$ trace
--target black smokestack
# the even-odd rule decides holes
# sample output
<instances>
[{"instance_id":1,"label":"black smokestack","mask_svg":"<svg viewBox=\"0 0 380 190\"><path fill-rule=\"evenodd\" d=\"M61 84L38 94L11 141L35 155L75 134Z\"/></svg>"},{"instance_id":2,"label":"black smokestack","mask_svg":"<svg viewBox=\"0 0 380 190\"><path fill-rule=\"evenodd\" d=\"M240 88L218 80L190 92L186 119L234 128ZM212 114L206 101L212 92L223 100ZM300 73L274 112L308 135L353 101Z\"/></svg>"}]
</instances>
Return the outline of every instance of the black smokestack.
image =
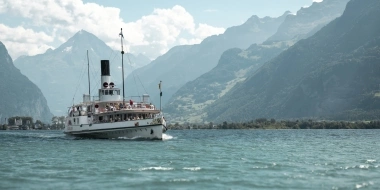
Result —
<instances>
[{"instance_id":1,"label":"black smokestack","mask_svg":"<svg viewBox=\"0 0 380 190\"><path fill-rule=\"evenodd\" d=\"M109 61L110 60L101 60L101 76L110 76Z\"/></svg>"}]
</instances>

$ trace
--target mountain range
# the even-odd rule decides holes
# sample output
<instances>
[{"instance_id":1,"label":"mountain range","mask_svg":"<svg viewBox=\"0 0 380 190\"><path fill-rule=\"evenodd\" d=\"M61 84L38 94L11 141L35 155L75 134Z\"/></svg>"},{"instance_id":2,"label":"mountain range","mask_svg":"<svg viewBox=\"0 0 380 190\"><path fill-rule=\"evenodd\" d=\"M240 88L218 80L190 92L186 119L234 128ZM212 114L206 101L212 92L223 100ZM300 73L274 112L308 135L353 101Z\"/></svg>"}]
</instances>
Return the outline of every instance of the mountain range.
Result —
<instances>
[{"instance_id":1,"label":"mountain range","mask_svg":"<svg viewBox=\"0 0 380 190\"><path fill-rule=\"evenodd\" d=\"M206 108L208 121L220 122L229 121L247 121L257 118L293 119L306 118L354 120L362 119L379 119L380 107L379 91L380 77L379 73L380 69L380 0L351 0L347 5L343 15L333 21L309 38L300 41L270 61L264 64L259 70L250 74L244 82L238 84L225 95Z\"/></svg>"},{"instance_id":2,"label":"mountain range","mask_svg":"<svg viewBox=\"0 0 380 190\"><path fill-rule=\"evenodd\" d=\"M125 82L129 96L140 95L144 93L150 94L154 103L158 104L159 98L158 83L162 80L162 92L163 90L162 104L165 104L176 91L186 83L195 79L205 73L209 71L216 66L220 57L225 50L232 48L247 48L254 43L261 43L276 32L278 27L284 20L289 13L288 11L278 18L269 18L271 17L260 18L256 16L252 16L243 24L239 26L235 26L227 29L223 34L211 36L203 40L200 44L176 46L171 49L165 54L159 57L144 67L137 69L126 78Z\"/></svg>"},{"instance_id":3,"label":"mountain range","mask_svg":"<svg viewBox=\"0 0 380 190\"><path fill-rule=\"evenodd\" d=\"M298 41L314 33L334 19L340 16L343 12L346 4L349 0L326 0L320 3L313 3L309 8L302 8L294 15L289 13L284 21L279 27L276 33L261 44L253 44L248 49L244 50L231 49L224 52L219 61L218 65L208 72L196 79L185 84L175 93L164 107L164 111L172 121L184 123L183 122L197 123L202 122L207 115L207 106L210 105L218 99L226 94L236 85L244 80L258 69L265 63L275 57Z\"/></svg>"},{"instance_id":4,"label":"mountain range","mask_svg":"<svg viewBox=\"0 0 380 190\"><path fill-rule=\"evenodd\" d=\"M89 62L91 93L92 96L97 96L97 89L100 88L100 60L105 59L110 60L110 66L112 79L115 84L122 84L121 69L121 53L112 49L108 46L96 36L82 29L67 41L57 48L53 50L50 49L43 54L32 56L24 56L17 58L14 62L15 66L20 69L22 73L26 76L41 89L47 100L49 106L54 115L65 115L66 108L73 104L73 101L77 102L82 101L82 94L89 94L88 79L88 64ZM124 57L125 76L133 70L137 68L141 67L150 63L149 59L141 54L137 56L130 54L125 54ZM87 61L87 49L89 58Z\"/></svg>"},{"instance_id":5,"label":"mountain range","mask_svg":"<svg viewBox=\"0 0 380 190\"><path fill-rule=\"evenodd\" d=\"M12 59L8 53L6 48L2 42L0 42L0 89L1 93L0 104L0 123L4 123L6 118L17 116L23 116L32 117L34 121L39 120L43 122L50 122L53 116L48 107L47 102L42 93L40 89L18 70L13 64Z\"/></svg>"},{"instance_id":6,"label":"mountain range","mask_svg":"<svg viewBox=\"0 0 380 190\"><path fill-rule=\"evenodd\" d=\"M347 4L348 0L326 0L301 9L295 14L285 13L277 18L251 16L243 25L228 28L223 34L208 37L199 44L176 46L152 62L145 56L128 54L124 56L125 75L129 75L125 80L127 97L149 93L156 105L159 101L158 83L162 80L163 102L164 111L172 121L191 122L231 122L248 121L259 118L292 119L340 119L344 120L379 119L380 107L380 97L378 72L380 59L380 21L380 4L378 0L352 0ZM111 74L118 87L122 81L120 51L113 50L94 35L82 30L55 50L49 49L43 54L32 56L22 56L14 61L14 65L3 44L0 45L0 66L4 67L1 74L4 81L0 89L7 89L7 83L12 84L0 105L6 108L0 110L0 119L20 114L44 121L49 121L52 116L50 109L56 115L64 115L67 107L74 103L82 100L82 94L88 94L87 68L88 60L90 65L91 95L95 97L100 84L99 60L108 59L111 63ZM90 55L87 61L86 50Z\"/></svg>"}]
</instances>

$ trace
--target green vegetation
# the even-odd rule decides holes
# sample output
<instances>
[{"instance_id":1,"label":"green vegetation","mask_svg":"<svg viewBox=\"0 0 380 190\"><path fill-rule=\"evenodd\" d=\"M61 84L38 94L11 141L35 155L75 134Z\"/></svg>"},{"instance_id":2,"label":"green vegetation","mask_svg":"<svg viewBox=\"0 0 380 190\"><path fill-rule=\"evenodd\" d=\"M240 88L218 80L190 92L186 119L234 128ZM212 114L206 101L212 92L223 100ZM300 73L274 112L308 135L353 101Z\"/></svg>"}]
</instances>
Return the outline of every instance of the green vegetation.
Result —
<instances>
[{"instance_id":1,"label":"green vegetation","mask_svg":"<svg viewBox=\"0 0 380 190\"><path fill-rule=\"evenodd\" d=\"M380 129L380 121L358 121L354 122L342 121L319 121L307 120L285 121L277 121L273 119L260 118L253 121L238 123L230 123L224 122L220 124L214 125L212 122L207 124L191 124L187 123L182 125L178 124L179 123L169 125L169 129L173 130L194 129Z\"/></svg>"}]
</instances>

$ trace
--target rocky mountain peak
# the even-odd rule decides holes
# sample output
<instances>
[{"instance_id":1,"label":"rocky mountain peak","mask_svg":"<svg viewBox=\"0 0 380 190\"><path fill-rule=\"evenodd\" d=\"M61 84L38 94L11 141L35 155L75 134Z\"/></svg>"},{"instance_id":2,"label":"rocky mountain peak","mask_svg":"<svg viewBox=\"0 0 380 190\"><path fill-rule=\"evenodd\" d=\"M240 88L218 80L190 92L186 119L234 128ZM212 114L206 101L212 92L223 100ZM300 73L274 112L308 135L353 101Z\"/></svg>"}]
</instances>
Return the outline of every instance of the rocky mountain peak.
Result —
<instances>
[{"instance_id":1,"label":"rocky mountain peak","mask_svg":"<svg viewBox=\"0 0 380 190\"><path fill-rule=\"evenodd\" d=\"M5 57L5 61L0 62L0 65L4 65L5 66L10 63L12 62L8 59L10 58L7 50L5 46L1 41L0 43L0 56L4 56Z\"/></svg>"},{"instance_id":2,"label":"rocky mountain peak","mask_svg":"<svg viewBox=\"0 0 380 190\"><path fill-rule=\"evenodd\" d=\"M107 46L103 41L93 34L88 32L85 30L80 30L59 47L55 50L61 52L70 52L74 50L92 50L90 49L96 50L97 47Z\"/></svg>"}]
</instances>

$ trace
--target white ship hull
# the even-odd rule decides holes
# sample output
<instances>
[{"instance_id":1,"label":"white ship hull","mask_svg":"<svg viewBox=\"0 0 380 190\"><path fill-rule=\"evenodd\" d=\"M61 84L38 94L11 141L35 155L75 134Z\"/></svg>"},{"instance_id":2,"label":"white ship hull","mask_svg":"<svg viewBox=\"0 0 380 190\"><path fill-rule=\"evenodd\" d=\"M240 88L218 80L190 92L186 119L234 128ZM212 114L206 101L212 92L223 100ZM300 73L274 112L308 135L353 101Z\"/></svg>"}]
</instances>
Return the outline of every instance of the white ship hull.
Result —
<instances>
[{"instance_id":1,"label":"white ship hull","mask_svg":"<svg viewBox=\"0 0 380 190\"><path fill-rule=\"evenodd\" d=\"M166 128L161 124L148 125L140 126L123 126L123 123L127 122L120 122L118 123L108 123L100 124L84 125L82 126L83 130L70 130L70 129L81 127L79 126L74 126L71 128L69 125L65 130L65 134L77 137L84 138L110 139L124 138L129 139L137 139L158 140L162 140L162 135Z\"/></svg>"}]
</instances>

